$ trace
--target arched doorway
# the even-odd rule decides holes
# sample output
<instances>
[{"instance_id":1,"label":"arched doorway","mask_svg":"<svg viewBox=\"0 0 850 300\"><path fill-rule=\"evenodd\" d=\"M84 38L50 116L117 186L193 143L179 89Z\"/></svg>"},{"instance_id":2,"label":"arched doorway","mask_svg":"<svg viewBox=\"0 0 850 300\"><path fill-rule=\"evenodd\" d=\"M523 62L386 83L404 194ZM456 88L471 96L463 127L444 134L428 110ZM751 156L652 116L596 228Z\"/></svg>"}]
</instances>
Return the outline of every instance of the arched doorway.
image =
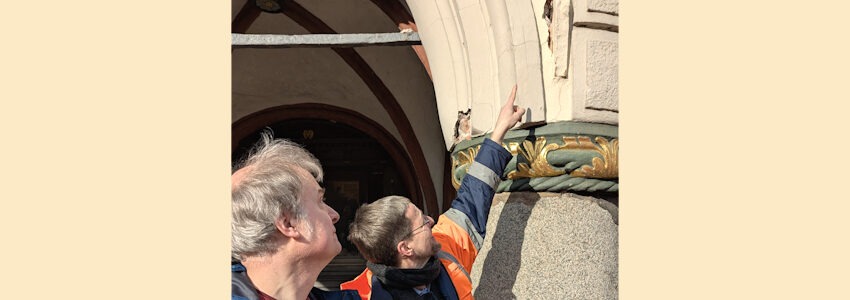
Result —
<instances>
[{"instance_id":1,"label":"arched doorway","mask_svg":"<svg viewBox=\"0 0 850 300\"><path fill-rule=\"evenodd\" d=\"M359 206L389 195L399 195L407 197L419 207L423 207L421 192L417 185L411 162L400 145L388 132L375 122L356 112L333 106L321 104L298 104L274 107L247 116L234 123L232 133L232 162L239 161L259 138L261 132L270 129L276 138L286 138L302 145L320 160L325 173L322 185L326 190L326 202L340 214L340 220L335 226L343 250L321 273L316 285L327 290L338 289L339 283L353 278L363 270L365 263L354 245L347 240L348 226Z\"/></svg>"}]
</instances>

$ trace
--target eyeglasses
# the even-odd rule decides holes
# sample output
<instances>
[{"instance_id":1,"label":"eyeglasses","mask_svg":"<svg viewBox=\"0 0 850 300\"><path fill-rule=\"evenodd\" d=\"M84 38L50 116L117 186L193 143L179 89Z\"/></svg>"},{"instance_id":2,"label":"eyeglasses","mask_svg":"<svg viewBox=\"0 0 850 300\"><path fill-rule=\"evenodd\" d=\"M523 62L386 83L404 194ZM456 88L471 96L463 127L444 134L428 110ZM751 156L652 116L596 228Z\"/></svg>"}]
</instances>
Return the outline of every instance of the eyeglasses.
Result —
<instances>
[{"instance_id":1,"label":"eyeglasses","mask_svg":"<svg viewBox=\"0 0 850 300\"><path fill-rule=\"evenodd\" d=\"M425 227L425 226L434 224L434 220L429 216L425 215L427 216L423 216L425 220L425 222L421 225L417 227L410 232L406 235L405 235L404 239L406 239L411 237L417 233L417 231Z\"/></svg>"}]
</instances>

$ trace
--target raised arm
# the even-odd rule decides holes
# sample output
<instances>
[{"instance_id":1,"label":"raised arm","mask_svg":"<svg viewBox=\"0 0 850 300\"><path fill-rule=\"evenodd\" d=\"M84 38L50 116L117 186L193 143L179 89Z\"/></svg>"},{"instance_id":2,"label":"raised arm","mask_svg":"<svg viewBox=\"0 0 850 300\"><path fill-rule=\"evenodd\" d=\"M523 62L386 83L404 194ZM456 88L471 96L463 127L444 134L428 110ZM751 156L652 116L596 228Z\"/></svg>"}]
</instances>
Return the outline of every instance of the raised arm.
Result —
<instances>
[{"instance_id":1,"label":"raised arm","mask_svg":"<svg viewBox=\"0 0 850 300\"><path fill-rule=\"evenodd\" d=\"M463 179L456 198L452 203L452 208L464 214L475 231L479 234L482 241L485 235L487 219L496 188L500 182L502 173L512 155L501 145L506 132L519 122L525 110L514 105L516 92L516 86L514 86L506 102L501 109L493 131L489 139L485 139L473 163L468 169L467 175ZM446 214L457 214L451 210ZM464 217L456 216L452 219Z\"/></svg>"},{"instance_id":2,"label":"raised arm","mask_svg":"<svg viewBox=\"0 0 850 300\"><path fill-rule=\"evenodd\" d=\"M515 84L506 102L502 107L498 118L495 125L494 130L490 137L490 139L500 145L506 132L511 128L517 124L524 114L525 109L519 107L514 105L517 87Z\"/></svg>"}]
</instances>

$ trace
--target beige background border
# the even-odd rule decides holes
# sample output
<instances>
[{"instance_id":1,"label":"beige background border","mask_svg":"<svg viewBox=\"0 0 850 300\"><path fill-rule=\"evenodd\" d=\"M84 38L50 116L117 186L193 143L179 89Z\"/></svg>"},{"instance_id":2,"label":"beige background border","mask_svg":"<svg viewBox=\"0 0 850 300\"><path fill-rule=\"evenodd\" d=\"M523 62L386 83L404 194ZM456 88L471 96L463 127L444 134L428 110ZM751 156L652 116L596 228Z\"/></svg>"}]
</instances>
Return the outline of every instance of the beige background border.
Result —
<instances>
[{"instance_id":1,"label":"beige background border","mask_svg":"<svg viewBox=\"0 0 850 300\"><path fill-rule=\"evenodd\" d=\"M620 293L623 299L822 299L844 294L848 268L846 175L849 153L843 140L846 135L848 50L842 19L848 5L838 1L809 7L771 1L683 3L679 1L621 2L621 213ZM229 209L228 203L230 106L229 6L169 1L91 3L57 2L46 6L6 1L0 6L3 35L1 134L3 141L5 203L0 213L6 274L4 297L111 298L225 299L228 295Z\"/></svg>"}]
</instances>

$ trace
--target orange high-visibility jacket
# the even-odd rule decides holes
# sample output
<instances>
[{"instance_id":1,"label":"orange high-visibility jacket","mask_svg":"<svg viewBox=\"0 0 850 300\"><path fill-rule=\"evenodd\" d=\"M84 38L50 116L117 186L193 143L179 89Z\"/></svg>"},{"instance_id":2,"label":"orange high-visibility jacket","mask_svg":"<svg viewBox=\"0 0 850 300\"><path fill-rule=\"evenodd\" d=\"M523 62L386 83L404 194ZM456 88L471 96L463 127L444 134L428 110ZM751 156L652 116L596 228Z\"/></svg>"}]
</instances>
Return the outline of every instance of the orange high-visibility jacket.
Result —
<instances>
[{"instance_id":1,"label":"orange high-visibility jacket","mask_svg":"<svg viewBox=\"0 0 850 300\"><path fill-rule=\"evenodd\" d=\"M457 198L453 201L450 209L441 215L432 229L432 234L442 247L437 255L444 268L437 280L440 286L432 286L431 289L439 288L446 299L473 299L471 282L469 273L484 239L487 219L491 203L505 166L512 156L506 149L489 139L485 139L474 161L468 170L462 181ZM390 295L368 268L352 280L341 284L341 289L357 290L362 299L391 299Z\"/></svg>"}]
</instances>

